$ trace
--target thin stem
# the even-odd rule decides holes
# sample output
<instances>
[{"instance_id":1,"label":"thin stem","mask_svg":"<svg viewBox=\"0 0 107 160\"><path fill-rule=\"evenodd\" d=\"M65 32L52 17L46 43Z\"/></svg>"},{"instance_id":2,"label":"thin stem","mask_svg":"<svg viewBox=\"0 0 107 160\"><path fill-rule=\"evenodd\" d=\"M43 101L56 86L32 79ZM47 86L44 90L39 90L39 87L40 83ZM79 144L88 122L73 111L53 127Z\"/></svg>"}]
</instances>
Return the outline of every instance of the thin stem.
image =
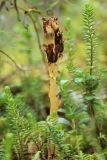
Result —
<instances>
[{"instance_id":1,"label":"thin stem","mask_svg":"<svg viewBox=\"0 0 107 160\"><path fill-rule=\"evenodd\" d=\"M16 11L17 15L17 18L20 22L19 10L17 4L17 0L14 0L14 7Z\"/></svg>"},{"instance_id":2,"label":"thin stem","mask_svg":"<svg viewBox=\"0 0 107 160\"><path fill-rule=\"evenodd\" d=\"M41 46L42 46L41 43L40 38L36 24L32 16L30 15L32 14L28 14L28 15L30 18L33 24L37 38L39 48L42 54L43 61L45 64L45 59L44 52Z\"/></svg>"},{"instance_id":3,"label":"thin stem","mask_svg":"<svg viewBox=\"0 0 107 160\"><path fill-rule=\"evenodd\" d=\"M0 52L9 58L14 64L18 70L19 70L24 72L29 70L27 69L25 69L20 66L19 67L19 63L18 65L12 57L11 57L5 52L1 50L0 51Z\"/></svg>"},{"instance_id":4,"label":"thin stem","mask_svg":"<svg viewBox=\"0 0 107 160\"><path fill-rule=\"evenodd\" d=\"M42 54L42 58L44 63L45 69L48 75L48 71L46 65L45 66L46 63L44 51L42 48L42 47L39 34L38 29L36 23L34 19L30 13L32 11L28 11L31 9L26 10L20 7L18 7L18 8L28 15L30 19L32 22L36 35L39 48ZM36 12L37 11L33 11L35 12L41 15L42 16L40 12L38 11Z\"/></svg>"},{"instance_id":5,"label":"thin stem","mask_svg":"<svg viewBox=\"0 0 107 160\"><path fill-rule=\"evenodd\" d=\"M92 75L93 69L93 47L92 38L90 34L91 44L91 54L90 61L91 59L90 64L90 75Z\"/></svg>"},{"instance_id":6,"label":"thin stem","mask_svg":"<svg viewBox=\"0 0 107 160\"><path fill-rule=\"evenodd\" d=\"M93 69L93 53L94 55L93 50L93 43L92 32L90 28L90 23L88 19L88 25L89 37L88 42L90 38L90 49L91 47L90 52L90 75L92 75Z\"/></svg>"}]
</instances>

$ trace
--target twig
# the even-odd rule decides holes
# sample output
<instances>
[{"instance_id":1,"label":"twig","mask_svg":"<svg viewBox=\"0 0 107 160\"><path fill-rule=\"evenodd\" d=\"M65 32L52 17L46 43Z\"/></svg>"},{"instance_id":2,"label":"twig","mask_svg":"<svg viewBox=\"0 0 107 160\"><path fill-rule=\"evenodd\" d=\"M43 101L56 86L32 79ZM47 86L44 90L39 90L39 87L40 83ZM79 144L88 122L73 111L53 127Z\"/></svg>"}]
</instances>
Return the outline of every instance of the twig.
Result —
<instances>
[{"instance_id":1,"label":"twig","mask_svg":"<svg viewBox=\"0 0 107 160\"><path fill-rule=\"evenodd\" d=\"M1 1L0 6L0 12L2 9L5 5L5 1L3 1L5 0Z\"/></svg>"},{"instance_id":2,"label":"twig","mask_svg":"<svg viewBox=\"0 0 107 160\"><path fill-rule=\"evenodd\" d=\"M38 45L40 50L42 54L42 57L44 64L47 64L44 62L46 62L45 58L45 54L43 49L42 48L42 47L39 34L38 31L38 29L36 25L35 21L30 13L33 12L40 14L42 16L41 12L37 10L37 11L34 9L30 9L26 10L20 7L17 7L25 13L23 14L27 14L32 22L34 28L37 38ZM45 67L46 72L48 73L47 67ZM45 65L45 66L46 66L47 65Z\"/></svg>"},{"instance_id":3,"label":"twig","mask_svg":"<svg viewBox=\"0 0 107 160\"><path fill-rule=\"evenodd\" d=\"M0 51L0 52L9 58L14 64L18 70L19 70L24 72L29 70L27 69L25 69L20 66L19 67L19 63L18 65L12 57L11 57L5 52L1 50Z\"/></svg>"},{"instance_id":4,"label":"twig","mask_svg":"<svg viewBox=\"0 0 107 160\"><path fill-rule=\"evenodd\" d=\"M17 0L14 0L14 7L16 11L17 15L17 18L20 22L19 10L17 4Z\"/></svg>"},{"instance_id":5,"label":"twig","mask_svg":"<svg viewBox=\"0 0 107 160\"><path fill-rule=\"evenodd\" d=\"M36 24L32 16L30 15L32 14L28 14L28 15L32 22L34 27L37 38L38 43L40 51L41 51L44 63L45 63L45 59L44 52L41 46L40 38Z\"/></svg>"}]
</instances>

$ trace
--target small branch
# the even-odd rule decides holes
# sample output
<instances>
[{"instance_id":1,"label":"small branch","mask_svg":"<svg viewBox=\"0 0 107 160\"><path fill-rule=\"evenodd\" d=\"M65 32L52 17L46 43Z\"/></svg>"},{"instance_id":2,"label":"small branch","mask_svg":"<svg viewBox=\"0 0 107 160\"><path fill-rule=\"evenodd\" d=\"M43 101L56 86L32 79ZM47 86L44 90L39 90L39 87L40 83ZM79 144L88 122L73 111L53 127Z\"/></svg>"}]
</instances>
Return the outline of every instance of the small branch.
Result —
<instances>
[{"instance_id":1,"label":"small branch","mask_svg":"<svg viewBox=\"0 0 107 160\"><path fill-rule=\"evenodd\" d=\"M38 31L36 24L32 16L30 15L32 14L28 14L28 15L31 20L33 24L34 28L37 38L38 45L41 52L43 61L45 66L46 73L48 74L48 71L46 65L45 55L43 50L41 46L42 46L40 41L40 37Z\"/></svg>"},{"instance_id":2,"label":"small branch","mask_svg":"<svg viewBox=\"0 0 107 160\"><path fill-rule=\"evenodd\" d=\"M37 38L37 40L39 47L40 51L41 51L44 63L45 63L45 59L44 52L41 46L40 38L36 24L32 16L30 15L32 14L28 14L28 15L32 22L34 27Z\"/></svg>"},{"instance_id":3,"label":"small branch","mask_svg":"<svg viewBox=\"0 0 107 160\"><path fill-rule=\"evenodd\" d=\"M2 9L5 5L5 0L3 0L2 2L1 0L0 7L0 12Z\"/></svg>"},{"instance_id":4,"label":"small branch","mask_svg":"<svg viewBox=\"0 0 107 160\"><path fill-rule=\"evenodd\" d=\"M92 75L93 71L93 55L94 57L93 48L93 40L90 28L89 26L89 30L90 34L89 33L90 39L90 47L91 45L90 54L90 75Z\"/></svg>"},{"instance_id":5,"label":"small branch","mask_svg":"<svg viewBox=\"0 0 107 160\"><path fill-rule=\"evenodd\" d=\"M45 58L45 54L43 49L42 48L42 47L39 34L38 31L38 29L36 25L35 21L30 13L33 12L40 14L42 16L41 12L39 10L31 9L26 10L20 7L17 7L25 13L23 14L27 14L32 22L36 35L39 48L41 53L42 53L42 58L44 63L44 65L46 61ZM45 67L46 69L47 74L48 72L47 67ZM45 66L46 66L47 65L45 65Z\"/></svg>"},{"instance_id":6,"label":"small branch","mask_svg":"<svg viewBox=\"0 0 107 160\"><path fill-rule=\"evenodd\" d=\"M26 14L27 14L32 22L32 23L34 27L34 28L37 38L38 45L40 50L42 54L42 58L45 65L45 55L43 50L42 47L40 40L40 38L37 27L35 21L32 16L31 13L32 12L36 13L42 16L43 16L41 12L39 10L35 9L28 9L26 10L19 6L17 6L17 4L16 0L14 0L14 7L17 12L17 13L19 17L19 10L23 11L25 15ZM45 68L47 69L45 69L48 75L48 71L46 66Z\"/></svg>"},{"instance_id":7,"label":"small branch","mask_svg":"<svg viewBox=\"0 0 107 160\"><path fill-rule=\"evenodd\" d=\"M14 7L16 11L17 15L17 18L20 22L19 10L17 4L17 0L14 0Z\"/></svg>"},{"instance_id":8,"label":"small branch","mask_svg":"<svg viewBox=\"0 0 107 160\"><path fill-rule=\"evenodd\" d=\"M13 62L17 69L23 72L28 71L28 69L24 69L20 66L18 66L20 65L16 63L14 59L10 57L7 53L1 50L0 51L1 53L7 57Z\"/></svg>"}]
</instances>

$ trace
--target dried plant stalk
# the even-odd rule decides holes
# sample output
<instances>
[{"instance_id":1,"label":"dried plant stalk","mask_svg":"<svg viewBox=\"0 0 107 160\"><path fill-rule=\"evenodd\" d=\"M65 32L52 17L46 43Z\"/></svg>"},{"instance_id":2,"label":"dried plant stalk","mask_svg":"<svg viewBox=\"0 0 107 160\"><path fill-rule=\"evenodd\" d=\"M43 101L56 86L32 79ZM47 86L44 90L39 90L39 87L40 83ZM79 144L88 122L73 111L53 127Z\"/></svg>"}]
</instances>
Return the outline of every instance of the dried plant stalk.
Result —
<instances>
[{"instance_id":1,"label":"dried plant stalk","mask_svg":"<svg viewBox=\"0 0 107 160\"><path fill-rule=\"evenodd\" d=\"M58 23L57 24L58 19L54 17L51 17L51 18L47 20L44 17L43 20L43 26L45 37L45 42L44 46L45 50L47 56L48 66L50 81L50 89L49 93L50 103L51 107L50 105L50 114L51 116L53 112L54 112L58 113L57 112L59 105L59 101L57 95L57 88L56 79L58 74L57 67L58 60L61 56L63 51L63 42L62 33L59 28Z\"/></svg>"},{"instance_id":2,"label":"dried plant stalk","mask_svg":"<svg viewBox=\"0 0 107 160\"><path fill-rule=\"evenodd\" d=\"M50 109L50 114L54 113L52 112L57 112L58 107L59 105L59 101L57 95L56 97L57 93L57 86L56 82L57 74L57 64L53 63L49 65L48 66L49 72L50 82L50 86L49 95L51 108Z\"/></svg>"}]
</instances>

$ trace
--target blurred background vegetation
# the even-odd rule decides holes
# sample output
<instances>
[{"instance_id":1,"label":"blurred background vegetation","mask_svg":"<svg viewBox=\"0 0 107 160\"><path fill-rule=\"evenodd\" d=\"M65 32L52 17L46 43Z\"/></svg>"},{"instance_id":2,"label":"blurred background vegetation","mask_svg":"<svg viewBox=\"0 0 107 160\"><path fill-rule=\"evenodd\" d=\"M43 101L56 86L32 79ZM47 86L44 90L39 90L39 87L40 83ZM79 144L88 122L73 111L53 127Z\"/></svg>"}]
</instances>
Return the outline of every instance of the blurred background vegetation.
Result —
<instances>
[{"instance_id":1,"label":"blurred background vegetation","mask_svg":"<svg viewBox=\"0 0 107 160\"><path fill-rule=\"evenodd\" d=\"M2 92L4 85L10 85L12 89L13 94L21 93L21 95L25 100L25 102L35 110L37 114L41 115L40 119L45 117L49 113L48 84L48 76L43 54L41 51L42 46L44 42L42 24L42 16L47 17L54 16L58 17L61 28L64 34L64 40L66 44L67 36L66 31L69 24L69 32L71 36L71 49L70 51L73 56L73 61L76 66L82 68L85 64L85 45L83 39L83 26L82 15L83 7L87 0L38 0L18 0L16 8L15 8L13 1L9 0L4 1L2 0L0 2L0 50L4 51L11 57L15 60L17 64L22 66L26 71L22 71L15 67L15 65L4 55L0 52L0 89ZM98 51L97 49L98 66L101 72L105 71L102 82L100 86L101 90L100 90L102 98L106 99L106 93L107 81L106 77L107 51L107 44L106 46L107 38L107 22L107 0L91 0L95 9L96 25L98 36ZM59 67L60 74L64 78L68 75L66 67L67 56L69 51L65 45L65 48L62 61ZM36 26L37 30L35 33L35 29L31 19L26 15L25 11L27 11L30 9L34 9L35 11L31 13L34 19ZM38 37L39 35L40 45L38 42Z\"/></svg>"},{"instance_id":2,"label":"blurred background vegetation","mask_svg":"<svg viewBox=\"0 0 107 160\"><path fill-rule=\"evenodd\" d=\"M0 50L5 52L16 61L17 64L22 66L26 71L22 71L16 67L4 54L0 53L0 89L2 92L4 85L10 85L12 89L14 95L21 93L21 95L24 99L28 106L32 107L32 109L36 111L38 118L45 118L49 111L48 86L48 76L43 54L41 51L42 46L44 42L42 24L42 16L46 17L55 16L59 18L60 26L64 34L64 38L65 44L67 39L67 25L69 25L69 30L71 37L71 49L70 51L73 56L73 61L76 66L82 68L85 64L85 45L83 40L82 17L82 10L85 3L89 1L85 0L32 0L20 0L16 1L17 5L15 8L13 1L9 0L1 0L0 3ZM96 25L99 40L98 45L97 55L98 61L98 66L101 72L105 71L102 82L100 86L101 90L100 89L101 95L106 101L106 94L107 81L106 77L107 51L107 44L106 46L107 38L107 8L107 0L89 0L92 2L95 9ZM66 67L67 56L69 51L65 45L62 62L60 64L59 70L62 77L64 78L68 75ZM26 15L25 11L28 11L29 9L36 10L31 13L34 19L36 26L36 32L33 24L31 19ZM38 35L39 37L40 43L38 43ZM2 110L1 106L0 110Z\"/></svg>"},{"instance_id":3,"label":"blurred background vegetation","mask_svg":"<svg viewBox=\"0 0 107 160\"><path fill-rule=\"evenodd\" d=\"M0 0L0 49L6 53L13 58L17 65L25 70L22 70L14 65L10 59L6 56L0 52L0 98L1 96L0 105L0 132L1 138L6 131L6 119L5 106L3 100L3 94L4 86L9 85L13 94L18 99L22 99L24 105L31 109L37 120L45 120L49 112L49 97L48 99L49 82L47 68L44 60L44 56L42 52L42 47L44 42L44 38L42 26L42 17L47 17L54 16L58 17L59 22L61 29L63 32L63 36L65 43L65 47L64 51L63 56L59 65L59 79L57 80L72 78L69 74L67 68L67 63L69 55L73 56L73 62L75 66L81 69L85 66L85 46L83 38L83 23L82 14L85 2L90 2L94 5L98 42L97 57L99 72L102 77L97 93L106 105L107 99L107 0L49 0L17 0L17 6L14 6L13 1L9 0ZM71 89L74 90L74 101L70 102L77 106L77 110L81 112L81 102L77 101L75 94L76 88L74 87ZM67 48L68 38L69 36L71 48ZM27 14L28 12L33 17L33 21ZM69 86L64 86L65 90L69 90ZM78 110L78 105L80 102L80 107ZM72 114L70 118L68 114L68 119L72 118Z\"/></svg>"}]
</instances>

